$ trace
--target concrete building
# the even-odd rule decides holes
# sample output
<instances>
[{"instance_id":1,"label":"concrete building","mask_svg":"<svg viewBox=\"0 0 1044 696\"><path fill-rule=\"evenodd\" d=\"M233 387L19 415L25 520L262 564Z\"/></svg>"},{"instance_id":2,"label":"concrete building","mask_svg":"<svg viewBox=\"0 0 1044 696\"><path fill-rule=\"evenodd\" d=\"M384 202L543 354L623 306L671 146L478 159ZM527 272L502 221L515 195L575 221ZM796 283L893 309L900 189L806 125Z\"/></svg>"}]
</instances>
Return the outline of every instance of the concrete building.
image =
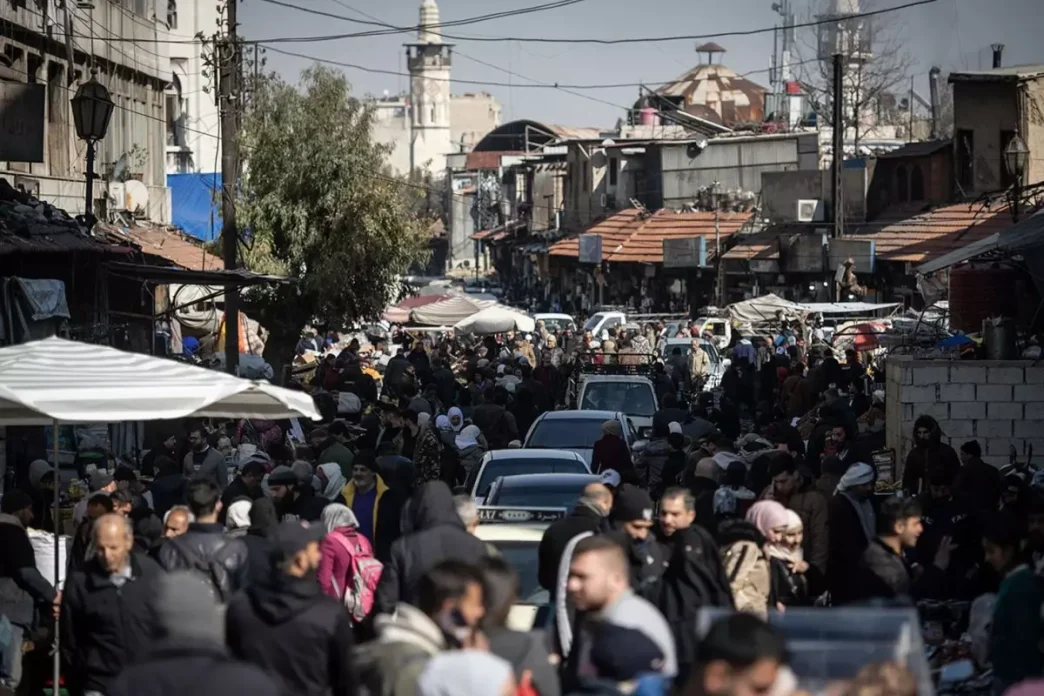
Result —
<instances>
[{"instance_id":1,"label":"concrete building","mask_svg":"<svg viewBox=\"0 0 1044 696\"><path fill-rule=\"evenodd\" d=\"M451 95L452 44L444 43L440 32L439 10L435 0L423 0L420 10L420 28L416 41L405 45L410 79L409 94L386 96L371 102L375 110L374 139L393 147L387 162L396 173L403 174L414 168L422 168L439 175L446 170L446 157L451 154L470 151L481 138L500 124L501 107L493 96L487 93Z\"/></svg>"},{"instance_id":2,"label":"concrete building","mask_svg":"<svg viewBox=\"0 0 1044 696\"><path fill-rule=\"evenodd\" d=\"M210 37L217 29L219 3L190 0L157 0L157 15L164 21L170 41L184 41L188 43L169 43L171 78L166 94L166 170L168 174L212 173L220 170L219 114L216 101L216 78L204 76L203 45L194 39L200 33Z\"/></svg>"},{"instance_id":3,"label":"concrete building","mask_svg":"<svg viewBox=\"0 0 1044 696\"><path fill-rule=\"evenodd\" d=\"M106 211L126 206L126 197L110 200L107 182L140 181L134 205L137 214L162 223L170 220L170 196L165 184L165 89L170 79L169 45L158 40L165 36L166 26L149 0L104 1L84 10L75 4L1 4L0 9L0 79L0 114L0 177L75 215L85 208L85 144L76 137L70 101L79 85L97 69L97 80L108 88L115 106L105 139L98 144L95 168L94 207L99 217Z\"/></svg>"},{"instance_id":4,"label":"concrete building","mask_svg":"<svg viewBox=\"0 0 1044 696\"><path fill-rule=\"evenodd\" d=\"M1006 188L1014 182L1004 163L1003 152L1017 130L1029 149L1029 159L1022 183L1029 185L1044 180L1044 127L1040 115L1044 107L1044 65L1002 67L993 69L951 73L949 79L953 87L954 115L954 176L959 189L969 196Z\"/></svg>"}]
</instances>

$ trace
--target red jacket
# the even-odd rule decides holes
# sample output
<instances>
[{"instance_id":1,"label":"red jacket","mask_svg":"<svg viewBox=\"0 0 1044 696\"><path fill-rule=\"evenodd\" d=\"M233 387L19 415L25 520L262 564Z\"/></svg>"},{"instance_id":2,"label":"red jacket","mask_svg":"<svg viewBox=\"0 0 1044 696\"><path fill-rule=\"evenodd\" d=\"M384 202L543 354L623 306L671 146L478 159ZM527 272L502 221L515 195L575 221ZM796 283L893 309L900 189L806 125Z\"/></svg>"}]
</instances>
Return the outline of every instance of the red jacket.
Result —
<instances>
[{"instance_id":1,"label":"red jacket","mask_svg":"<svg viewBox=\"0 0 1044 696\"><path fill-rule=\"evenodd\" d=\"M350 587L351 555L342 540L356 543L372 556L373 551L369 541L355 529L350 527L340 527L327 535L320 544L321 558L318 568L318 579L322 590L325 594L342 602L346 588Z\"/></svg>"}]
</instances>

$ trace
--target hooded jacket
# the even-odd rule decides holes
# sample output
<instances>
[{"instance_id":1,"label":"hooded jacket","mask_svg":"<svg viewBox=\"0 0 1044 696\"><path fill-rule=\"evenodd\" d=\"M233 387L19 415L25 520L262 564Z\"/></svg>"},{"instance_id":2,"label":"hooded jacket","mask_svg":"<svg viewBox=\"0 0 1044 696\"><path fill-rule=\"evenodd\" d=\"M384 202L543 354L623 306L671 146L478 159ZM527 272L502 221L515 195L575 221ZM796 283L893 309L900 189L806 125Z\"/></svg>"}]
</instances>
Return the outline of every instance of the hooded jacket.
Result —
<instances>
[{"instance_id":1,"label":"hooded jacket","mask_svg":"<svg viewBox=\"0 0 1044 696\"><path fill-rule=\"evenodd\" d=\"M431 481L420 486L407 505L403 518L408 528L403 529L404 536L393 542L376 594L375 612L388 613L401 601L409 603L414 601L418 580L440 561L451 559L474 563L488 554L486 545L466 530L457 513L452 494L448 486L443 481Z\"/></svg>"},{"instance_id":2,"label":"hooded jacket","mask_svg":"<svg viewBox=\"0 0 1044 696\"><path fill-rule=\"evenodd\" d=\"M9 514L0 514L0 548L4 549L0 556L0 615L5 616L13 623L25 627L33 626L35 605L49 605L57 595L54 589L37 568L34 551L24 527L19 519Z\"/></svg>"},{"instance_id":3,"label":"hooded jacket","mask_svg":"<svg viewBox=\"0 0 1044 696\"><path fill-rule=\"evenodd\" d=\"M606 529L606 517L582 501L565 517L554 522L545 530L538 547L538 579L541 587L548 591L553 599L556 595L559 567L566 548L571 540L579 534L588 533L597 533Z\"/></svg>"},{"instance_id":4,"label":"hooded jacket","mask_svg":"<svg viewBox=\"0 0 1044 696\"><path fill-rule=\"evenodd\" d=\"M374 624L378 639L359 646L352 658L358 667L360 682L368 696L415 696L418 679L429 659L447 648L442 631L436 623L418 609L408 604L398 604L393 614L377 615Z\"/></svg>"},{"instance_id":5,"label":"hooded jacket","mask_svg":"<svg viewBox=\"0 0 1044 696\"><path fill-rule=\"evenodd\" d=\"M151 601L155 594L155 582L161 572L155 562L143 554L132 553L130 557L131 578L118 588L96 558L88 562L85 571L72 573L65 584L60 616L61 650L70 681L80 689L107 693L109 685L125 666L134 663L149 643L153 628Z\"/></svg>"},{"instance_id":6,"label":"hooded jacket","mask_svg":"<svg viewBox=\"0 0 1044 696\"><path fill-rule=\"evenodd\" d=\"M314 576L297 578L278 572L267 583L253 587L235 596L226 611L226 642L234 656L264 669L281 683L284 692L305 696L329 696L355 693L356 681L352 661L345 658L353 648L353 637L350 617L341 604L323 594Z\"/></svg>"},{"instance_id":7,"label":"hooded jacket","mask_svg":"<svg viewBox=\"0 0 1044 696\"><path fill-rule=\"evenodd\" d=\"M147 693L151 696L181 696L186 693L195 696L283 696L279 683L256 666L243 663L233 659L224 645L193 639L166 639L151 646L149 652L136 664L128 666L109 686L105 696L136 696Z\"/></svg>"},{"instance_id":8,"label":"hooded jacket","mask_svg":"<svg viewBox=\"0 0 1044 696\"><path fill-rule=\"evenodd\" d=\"M730 520L723 523L718 531L722 542L722 556L736 609L756 614L764 618L770 605L774 606L772 587L772 579L769 560L763 552L764 538L754 525L743 520Z\"/></svg>"},{"instance_id":9,"label":"hooded jacket","mask_svg":"<svg viewBox=\"0 0 1044 696\"><path fill-rule=\"evenodd\" d=\"M960 471L960 460L952 447L941 442L942 433L938 423L932 416L922 415L914 421L914 434L920 428L927 428L931 433L930 441L926 446L915 441L915 445L908 454L903 471L903 488L913 494L927 490L930 477L936 471L941 470L947 472L949 480L953 480Z\"/></svg>"}]
</instances>

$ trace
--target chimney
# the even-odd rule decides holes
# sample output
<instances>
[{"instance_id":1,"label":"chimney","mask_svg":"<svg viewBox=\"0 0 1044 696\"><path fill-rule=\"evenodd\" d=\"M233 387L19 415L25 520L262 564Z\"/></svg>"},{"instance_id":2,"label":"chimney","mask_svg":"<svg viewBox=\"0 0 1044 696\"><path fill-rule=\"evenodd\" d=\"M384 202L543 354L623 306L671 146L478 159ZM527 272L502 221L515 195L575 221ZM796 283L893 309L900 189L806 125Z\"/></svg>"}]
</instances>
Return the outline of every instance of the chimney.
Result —
<instances>
[{"instance_id":1,"label":"chimney","mask_svg":"<svg viewBox=\"0 0 1044 696\"><path fill-rule=\"evenodd\" d=\"M941 71L939 67L934 66L930 69L929 76L931 119L931 133L930 137L933 141L939 138L940 101L939 98L939 80Z\"/></svg>"},{"instance_id":2,"label":"chimney","mask_svg":"<svg viewBox=\"0 0 1044 696\"><path fill-rule=\"evenodd\" d=\"M995 69L1002 67L1002 56L1005 45L1000 43L991 44L991 48L993 53L993 60L992 67Z\"/></svg>"}]
</instances>

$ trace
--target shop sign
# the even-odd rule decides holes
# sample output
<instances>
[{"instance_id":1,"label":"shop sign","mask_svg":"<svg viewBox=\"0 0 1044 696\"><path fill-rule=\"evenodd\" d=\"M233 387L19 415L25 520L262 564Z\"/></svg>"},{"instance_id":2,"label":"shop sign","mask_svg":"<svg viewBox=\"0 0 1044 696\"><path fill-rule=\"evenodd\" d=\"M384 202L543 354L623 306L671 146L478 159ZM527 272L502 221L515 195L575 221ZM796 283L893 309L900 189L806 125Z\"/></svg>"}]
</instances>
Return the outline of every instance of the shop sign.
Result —
<instances>
[{"instance_id":1,"label":"shop sign","mask_svg":"<svg viewBox=\"0 0 1044 696\"><path fill-rule=\"evenodd\" d=\"M41 84L31 84L0 82L0 161L44 163L45 86Z\"/></svg>"},{"instance_id":2,"label":"shop sign","mask_svg":"<svg viewBox=\"0 0 1044 696\"><path fill-rule=\"evenodd\" d=\"M586 264L600 264L602 261L602 236L597 234L585 234L578 237L578 262Z\"/></svg>"},{"instance_id":3,"label":"shop sign","mask_svg":"<svg viewBox=\"0 0 1044 696\"><path fill-rule=\"evenodd\" d=\"M663 262L664 268L695 268L707 266L706 237L699 237L664 239L662 243Z\"/></svg>"}]
</instances>

